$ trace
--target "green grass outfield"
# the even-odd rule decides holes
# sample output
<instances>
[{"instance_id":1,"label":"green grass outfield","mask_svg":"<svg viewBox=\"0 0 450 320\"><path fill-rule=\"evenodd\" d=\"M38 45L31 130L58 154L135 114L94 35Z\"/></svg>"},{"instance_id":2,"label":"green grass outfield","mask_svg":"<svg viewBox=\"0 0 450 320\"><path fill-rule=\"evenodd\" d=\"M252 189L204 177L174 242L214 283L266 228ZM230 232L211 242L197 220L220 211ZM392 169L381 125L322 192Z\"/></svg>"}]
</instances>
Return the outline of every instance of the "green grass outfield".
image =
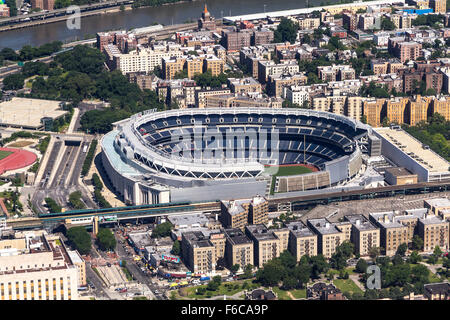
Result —
<instances>
[{"instance_id":1,"label":"green grass outfield","mask_svg":"<svg viewBox=\"0 0 450 320\"><path fill-rule=\"evenodd\" d=\"M313 170L307 167L298 165L300 166L278 166L280 167L274 166L267 166L265 167L265 171L270 173L276 171L274 170L278 169L277 173L272 176L286 176L302 174L313 172Z\"/></svg>"},{"instance_id":2,"label":"green grass outfield","mask_svg":"<svg viewBox=\"0 0 450 320\"><path fill-rule=\"evenodd\" d=\"M265 172L272 175L272 180L271 184L270 193L272 195L274 194L275 182L275 180L277 176L286 176L304 174L313 172L314 171L310 168L300 165L295 165L291 166L265 166ZM277 173L275 171L278 169Z\"/></svg>"},{"instance_id":3,"label":"green grass outfield","mask_svg":"<svg viewBox=\"0 0 450 320\"><path fill-rule=\"evenodd\" d=\"M13 153L9 151L4 151L0 150L0 160L4 159L5 158L11 154Z\"/></svg>"}]
</instances>

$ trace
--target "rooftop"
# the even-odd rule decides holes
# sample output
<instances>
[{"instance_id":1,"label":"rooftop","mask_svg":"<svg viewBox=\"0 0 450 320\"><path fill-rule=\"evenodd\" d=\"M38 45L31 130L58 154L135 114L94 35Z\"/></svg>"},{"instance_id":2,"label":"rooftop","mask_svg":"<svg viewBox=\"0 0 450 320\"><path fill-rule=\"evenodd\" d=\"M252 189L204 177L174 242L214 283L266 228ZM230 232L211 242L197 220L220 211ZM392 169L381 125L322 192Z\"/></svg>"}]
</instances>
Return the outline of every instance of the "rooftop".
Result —
<instances>
[{"instance_id":1,"label":"rooftop","mask_svg":"<svg viewBox=\"0 0 450 320\"><path fill-rule=\"evenodd\" d=\"M325 218L318 218L316 219L311 219L307 220L310 225L315 229L316 229L318 233L323 234L330 234L341 233L341 231L337 229L335 225L330 222Z\"/></svg>"},{"instance_id":2,"label":"rooftop","mask_svg":"<svg viewBox=\"0 0 450 320\"><path fill-rule=\"evenodd\" d=\"M257 225L247 225L246 228L249 232L255 239L259 241L270 240L274 240L278 239L276 235L271 231L266 228L263 224L259 224Z\"/></svg>"},{"instance_id":3,"label":"rooftop","mask_svg":"<svg viewBox=\"0 0 450 320\"><path fill-rule=\"evenodd\" d=\"M251 244L252 242L240 229L236 228L232 228L228 229L225 229L224 231L227 238L232 244L233 245Z\"/></svg>"},{"instance_id":4,"label":"rooftop","mask_svg":"<svg viewBox=\"0 0 450 320\"><path fill-rule=\"evenodd\" d=\"M354 227L361 231L374 230L379 229L373 225L367 218L360 214L357 215L345 216L345 219L351 223Z\"/></svg>"},{"instance_id":5,"label":"rooftop","mask_svg":"<svg viewBox=\"0 0 450 320\"><path fill-rule=\"evenodd\" d=\"M53 119L57 118L69 112L61 109L61 101L53 101L49 100L33 99L13 97L12 99L8 101L0 102L0 118L2 124L17 125L36 128L42 126L41 119L45 117L49 117Z\"/></svg>"},{"instance_id":6,"label":"rooftop","mask_svg":"<svg viewBox=\"0 0 450 320\"><path fill-rule=\"evenodd\" d=\"M287 228L297 237L307 237L316 235L302 222L300 221L295 221L288 224L287 223Z\"/></svg>"},{"instance_id":7,"label":"rooftop","mask_svg":"<svg viewBox=\"0 0 450 320\"><path fill-rule=\"evenodd\" d=\"M412 158L418 162L430 172L445 172L449 171L450 163L417 140L402 130L397 130L386 127L381 128L374 128L375 131L392 144L394 145Z\"/></svg>"}]
</instances>

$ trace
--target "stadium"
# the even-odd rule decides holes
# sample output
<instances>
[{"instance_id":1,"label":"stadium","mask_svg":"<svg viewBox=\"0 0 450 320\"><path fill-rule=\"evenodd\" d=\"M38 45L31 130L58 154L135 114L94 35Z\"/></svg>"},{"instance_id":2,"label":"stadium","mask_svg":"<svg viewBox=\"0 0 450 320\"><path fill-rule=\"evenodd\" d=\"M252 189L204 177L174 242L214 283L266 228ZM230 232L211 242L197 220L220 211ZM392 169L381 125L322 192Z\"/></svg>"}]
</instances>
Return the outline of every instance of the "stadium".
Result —
<instances>
[{"instance_id":1,"label":"stadium","mask_svg":"<svg viewBox=\"0 0 450 320\"><path fill-rule=\"evenodd\" d=\"M362 153L368 150L367 143L370 127L352 119L337 114L301 109L232 108L228 109L188 109L159 112L147 111L115 123L114 129L102 138L102 164L114 189L130 204L148 204L172 201L205 201L248 197L269 192L272 176L276 176L279 166L300 165L314 169L312 175L326 173L326 183L316 187L328 187L344 183L360 172L362 167Z\"/></svg>"}]
</instances>

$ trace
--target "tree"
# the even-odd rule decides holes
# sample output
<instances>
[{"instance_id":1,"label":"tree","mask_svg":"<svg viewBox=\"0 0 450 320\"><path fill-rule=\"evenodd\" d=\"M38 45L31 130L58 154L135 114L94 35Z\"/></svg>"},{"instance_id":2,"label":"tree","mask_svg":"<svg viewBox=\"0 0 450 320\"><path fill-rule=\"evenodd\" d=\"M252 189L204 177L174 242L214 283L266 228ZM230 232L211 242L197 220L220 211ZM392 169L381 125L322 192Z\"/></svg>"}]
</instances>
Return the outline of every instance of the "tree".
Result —
<instances>
[{"instance_id":1,"label":"tree","mask_svg":"<svg viewBox=\"0 0 450 320\"><path fill-rule=\"evenodd\" d=\"M289 251L285 250L280 255L280 261L282 265L288 268L294 268L297 263L295 258Z\"/></svg>"},{"instance_id":2,"label":"tree","mask_svg":"<svg viewBox=\"0 0 450 320\"><path fill-rule=\"evenodd\" d=\"M369 249L369 255L374 261L378 257L380 253L380 249L377 247L373 247Z\"/></svg>"},{"instance_id":3,"label":"tree","mask_svg":"<svg viewBox=\"0 0 450 320\"><path fill-rule=\"evenodd\" d=\"M395 24L389 19L384 17L381 22L381 29L384 30L389 30L387 31L395 30L396 28Z\"/></svg>"},{"instance_id":4,"label":"tree","mask_svg":"<svg viewBox=\"0 0 450 320\"><path fill-rule=\"evenodd\" d=\"M177 240L175 240L172 247L171 253L175 255L180 255L181 251L181 246L179 241Z\"/></svg>"},{"instance_id":5,"label":"tree","mask_svg":"<svg viewBox=\"0 0 450 320\"><path fill-rule=\"evenodd\" d=\"M247 278L247 279L252 277L253 275L253 266L251 264L247 264L244 269L244 277Z\"/></svg>"},{"instance_id":6,"label":"tree","mask_svg":"<svg viewBox=\"0 0 450 320\"><path fill-rule=\"evenodd\" d=\"M399 265L403 264L403 259L399 254L395 254L392 259L392 263L395 265Z\"/></svg>"},{"instance_id":7,"label":"tree","mask_svg":"<svg viewBox=\"0 0 450 320\"><path fill-rule=\"evenodd\" d=\"M62 211L62 210L61 206L58 205L54 199L48 197L44 199L48 208L50 213L57 213Z\"/></svg>"},{"instance_id":8,"label":"tree","mask_svg":"<svg viewBox=\"0 0 450 320\"><path fill-rule=\"evenodd\" d=\"M273 259L265 264L263 268L258 270L256 277L257 277L257 281L261 283L265 286L277 286L282 279L284 278L286 270L284 268L280 263L278 259Z\"/></svg>"},{"instance_id":9,"label":"tree","mask_svg":"<svg viewBox=\"0 0 450 320\"><path fill-rule=\"evenodd\" d=\"M438 258L442 255L443 251L441 250L439 246L435 246L433 253L433 255L437 257Z\"/></svg>"},{"instance_id":10,"label":"tree","mask_svg":"<svg viewBox=\"0 0 450 320\"><path fill-rule=\"evenodd\" d=\"M367 267L368 267L368 263L363 259L359 259L356 265L355 270L356 272L361 273L366 273Z\"/></svg>"},{"instance_id":11,"label":"tree","mask_svg":"<svg viewBox=\"0 0 450 320\"><path fill-rule=\"evenodd\" d=\"M416 264L421 261L422 258L421 257L416 250L414 251L413 251L409 257L408 262L412 264Z\"/></svg>"},{"instance_id":12,"label":"tree","mask_svg":"<svg viewBox=\"0 0 450 320\"><path fill-rule=\"evenodd\" d=\"M291 276L287 276L283 281L283 289L288 290L296 288L298 284L298 280L295 278Z\"/></svg>"},{"instance_id":13,"label":"tree","mask_svg":"<svg viewBox=\"0 0 450 320\"><path fill-rule=\"evenodd\" d=\"M164 222L155 227L155 229L153 229L151 236L153 238L157 238L169 236L173 227L173 225L169 222Z\"/></svg>"},{"instance_id":14,"label":"tree","mask_svg":"<svg viewBox=\"0 0 450 320\"><path fill-rule=\"evenodd\" d=\"M311 257L310 260L311 268L311 278L315 279L319 278L320 274L327 272L329 268L329 266L325 258L322 254L319 254L319 255Z\"/></svg>"},{"instance_id":15,"label":"tree","mask_svg":"<svg viewBox=\"0 0 450 320\"><path fill-rule=\"evenodd\" d=\"M287 18L283 17L280 22L280 23L274 33L274 41L275 43L284 42L289 41L287 42L293 43L296 41L297 37L297 33L299 28L298 24Z\"/></svg>"},{"instance_id":16,"label":"tree","mask_svg":"<svg viewBox=\"0 0 450 320\"><path fill-rule=\"evenodd\" d=\"M85 207L85 205L81 200L82 195L80 191L75 191L69 195L69 203L72 208L77 209L84 209Z\"/></svg>"},{"instance_id":17,"label":"tree","mask_svg":"<svg viewBox=\"0 0 450 320\"><path fill-rule=\"evenodd\" d=\"M423 250L423 241L418 235L414 235L412 242L412 246L414 250L418 250L419 251Z\"/></svg>"},{"instance_id":18,"label":"tree","mask_svg":"<svg viewBox=\"0 0 450 320\"><path fill-rule=\"evenodd\" d=\"M14 74L7 76L3 79L3 85L4 85L3 89L6 90L18 90L23 88L24 84L25 76L21 75L23 74L17 73L19 74Z\"/></svg>"},{"instance_id":19,"label":"tree","mask_svg":"<svg viewBox=\"0 0 450 320\"><path fill-rule=\"evenodd\" d=\"M74 227L70 228L67 232L67 237L73 247L80 252L80 254L84 255L89 253L91 249L92 244L91 242L91 238L89 234L83 226L79 226L81 227Z\"/></svg>"},{"instance_id":20,"label":"tree","mask_svg":"<svg viewBox=\"0 0 450 320\"><path fill-rule=\"evenodd\" d=\"M239 270L240 266L239 264L235 264L231 267L230 271L231 269L231 272L235 274L235 273Z\"/></svg>"},{"instance_id":21,"label":"tree","mask_svg":"<svg viewBox=\"0 0 450 320\"><path fill-rule=\"evenodd\" d=\"M397 254L400 255L402 257L404 257L406 253L408 247L406 243L403 243L399 245L396 252L396 256Z\"/></svg>"},{"instance_id":22,"label":"tree","mask_svg":"<svg viewBox=\"0 0 450 320\"><path fill-rule=\"evenodd\" d=\"M305 264L301 264L295 268L295 276L298 281L300 287L303 288L305 284L307 284L310 278L311 272L311 268L309 265Z\"/></svg>"},{"instance_id":23,"label":"tree","mask_svg":"<svg viewBox=\"0 0 450 320\"><path fill-rule=\"evenodd\" d=\"M114 250L114 249L116 245L116 241L114 235L109 228L99 228L99 230L97 234L97 241L100 248L100 249L105 251L110 250Z\"/></svg>"}]
</instances>

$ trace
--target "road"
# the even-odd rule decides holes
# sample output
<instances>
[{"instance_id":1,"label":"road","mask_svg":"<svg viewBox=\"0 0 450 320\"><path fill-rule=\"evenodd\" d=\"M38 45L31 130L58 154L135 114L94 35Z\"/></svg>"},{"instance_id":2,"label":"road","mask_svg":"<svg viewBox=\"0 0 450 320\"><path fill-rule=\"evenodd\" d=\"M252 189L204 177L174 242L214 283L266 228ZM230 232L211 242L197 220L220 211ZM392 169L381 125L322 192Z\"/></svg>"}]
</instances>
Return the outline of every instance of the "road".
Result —
<instances>
[{"instance_id":1,"label":"road","mask_svg":"<svg viewBox=\"0 0 450 320\"><path fill-rule=\"evenodd\" d=\"M92 140L92 136L82 136L80 145L75 145L67 144L62 141L57 141L54 146L50 154L48 162L44 172L43 178L39 186L37 186L32 202L38 211L42 213L48 212L46 208L43 204L45 198L48 197L52 198L61 206L68 208L67 204L70 193L77 191L82 192L82 200L87 208L97 208L96 202L94 202L90 193L82 184L80 177L83 164L87 153L83 152L83 149L88 147Z\"/></svg>"},{"instance_id":2,"label":"road","mask_svg":"<svg viewBox=\"0 0 450 320\"><path fill-rule=\"evenodd\" d=\"M157 300L168 299L164 296L155 294L156 290L163 292L164 290L156 285L152 280L150 276L143 273L141 269L137 266L135 261L132 259L132 255L126 253L123 246L120 242L122 239L118 237L115 232L115 237L117 242L116 251L120 259L121 259L126 261L126 265L128 269L135 279L140 283L147 285L151 291L155 296Z\"/></svg>"}]
</instances>

